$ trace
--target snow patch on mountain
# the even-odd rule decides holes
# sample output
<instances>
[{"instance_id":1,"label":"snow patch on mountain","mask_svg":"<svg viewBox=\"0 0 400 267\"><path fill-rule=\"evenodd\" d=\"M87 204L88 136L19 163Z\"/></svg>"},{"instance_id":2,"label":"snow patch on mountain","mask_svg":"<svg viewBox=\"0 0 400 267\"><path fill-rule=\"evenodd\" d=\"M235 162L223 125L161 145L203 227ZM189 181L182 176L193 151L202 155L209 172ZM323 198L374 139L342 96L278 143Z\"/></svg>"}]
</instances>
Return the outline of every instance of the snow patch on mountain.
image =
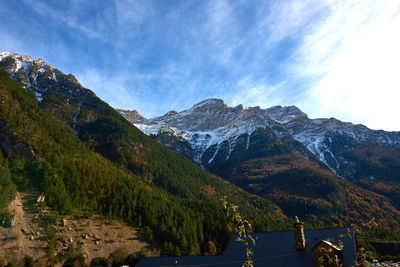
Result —
<instances>
[{"instance_id":1,"label":"snow patch on mountain","mask_svg":"<svg viewBox=\"0 0 400 267\"><path fill-rule=\"evenodd\" d=\"M57 83L57 78L53 67L45 62L39 58L34 60L28 56L23 56L18 54L6 52L0 52L0 62L4 60L9 60L7 65L7 69L11 76L11 77L16 78L16 75L22 68L25 75L26 83L23 85L27 88L36 87L38 86L37 81L38 77L47 71L52 72L52 79Z\"/></svg>"},{"instance_id":2,"label":"snow patch on mountain","mask_svg":"<svg viewBox=\"0 0 400 267\"><path fill-rule=\"evenodd\" d=\"M220 148L221 143L217 143L219 144L217 145L215 151L213 155L208 161L209 164L213 161L218 152Z\"/></svg>"},{"instance_id":3,"label":"snow patch on mountain","mask_svg":"<svg viewBox=\"0 0 400 267\"><path fill-rule=\"evenodd\" d=\"M306 146L308 150L312 152L317 158L328 166L330 170L336 174L339 167L339 163L336 159L334 155L324 143L325 139L325 136L321 135L308 135L304 133L300 133L298 134L293 136L295 140L296 140L302 143ZM326 156L327 153L331 156L332 160L336 162L336 166L333 167L327 159Z\"/></svg>"},{"instance_id":4,"label":"snow patch on mountain","mask_svg":"<svg viewBox=\"0 0 400 267\"><path fill-rule=\"evenodd\" d=\"M4 58L9 57L16 55L18 55L13 53L7 52L0 52L0 60L1 62Z\"/></svg>"},{"instance_id":5,"label":"snow patch on mountain","mask_svg":"<svg viewBox=\"0 0 400 267\"><path fill-rule=\"evenodd\" d=\"M20 64L23 68L24 72L26 76L27 82L26 87L31 87L31 84L29 75L29 71L30 63L25 61L23 62L19 61ZM19 70L19 69L15 71L15 72Z\"/></svg>"},{"instance_id":6,"label":"snow patch on mountain","mask_svg":"<svg viewBox=\"0 0 400 267\"><path fill-rule=\"evenodd\" d=\"M226 159L227 161L236 146L237 138L243 135L247 136L246 150L249 148L250 138L251 134L257 129L266 127L273 127L278 135L283 135L277 126L277 123L266 116L259 107L244 109L242 105L232 108L225 105L223 101L219 99L207 99L195 105L190 109L178 113L174 111L169 112L160 117L149 119L139 123L133 124L148 135L155 135L163 133L172 134L186 140L194 150L196 154L193 159L200 164L204 153L204 152L216 144L216 150L213 155L208 161L210 164L214 159L222 143L227 141L228 149Z\"/></svg>"},{"instance_id":7,"label":"snow patch on mountain","mask_svg":"<svg viewBox=\"0 0 400 267\"><path fill-rule=\"evenodd\" d=\"M53 80L56 82L58 82L56 75L53 69L52 74Z\"/></svg>"},{"instance_id":8,"label":"snow patch on mountain","mask_svg":"<svg viewBox=\"0 0 400 267\"><path fill-rule=\"evenodd\" d=\"M250 149L249 148L249 145L251 133L249 133L247 134L246 145L246 150Z\"/></svg>"},{"instance_id":9,"label":"snow patch on mountain","mask_svg":"<svg viewBox=\"0 0 400 267\"><path fill-rule=\"evenodd\" d=\"M246 142L245 150L248 150L251 142L251 136L254 131L261 128L268 128L272 130L276 137L282 140L293 138L301 143L333 172L340 176L339 170L344 166L346 170L342 175L351 175L346 167L352 163L341 156L339 157L336 150L332 150L333 144L332 136L338 135L347 138L354 143L373 143L392 146L400 150L400 132L389 132L372 130L362 125L357 125L332 118L328 119L311 119L296 106L276 106L266 109L255 107L244 108L240 105L236 107L228 107L221 99L207 99L196 104L190 109L181 112L171 111L160 117L145 120L135 125L145 133L156 135L160 133L168 133L180 137L188 142L196 153L192 159L201 164L205 151L215 146L215 150L206 154L211 156L207 159L208 163L212 163L220 150L223 142L227 143L226 160L229 160L231 154L234 150L239 137L245 134ZM301 154L307 158L307 154ZM345 149L347 144L343 144Z\"/></svg>"},{"instance_id":10,"label":"snow patch on mountain","mask_svg":"<svg viewBox=\"0 0 400 267\"><path fill-rule=\"evenodd\" d=\"M144 123L135 123L134 125L147 135L167 134L171 134L181 138L189 142L189 143L196 152L195 161L200 164L203 153L209 148L214 145L218 145L213 157L208 161L211 163L218 151L220 146L224 141L228 141L229 151L227 158L228 159L234 148L234 143L237 138L243 134L249 135L247 140L249 143L251 133L258 128L254 123L249 125L242 123L234 126L233 128L231 124L225 127L221 127L214 130L206 131L187 131L172 127L162 121L156 124L149 124ZM248 150L248 142L246 146Z\"/></svg>"},{"instance_id":11,"label":"snow patch on mountain","mask_svg":"<svg viewBox=\"0 0 400 267\"><path fill-rule=\"evenodd\" d=\"M35 92L36 97L38 101L38 102L42 102L43 98L41 93L37 92Z\"/></svg>"}]
</instances>

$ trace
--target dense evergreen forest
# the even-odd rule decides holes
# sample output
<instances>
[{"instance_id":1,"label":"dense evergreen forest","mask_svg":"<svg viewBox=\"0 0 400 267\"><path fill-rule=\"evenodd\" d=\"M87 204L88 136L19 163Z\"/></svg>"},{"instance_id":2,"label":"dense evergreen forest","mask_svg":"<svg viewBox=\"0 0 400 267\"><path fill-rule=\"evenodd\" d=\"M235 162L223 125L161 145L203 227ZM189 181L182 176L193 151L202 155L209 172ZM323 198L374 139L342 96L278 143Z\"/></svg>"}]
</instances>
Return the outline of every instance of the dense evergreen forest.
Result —
<instances>
[{"instance_id":1,"label":"dense evergreen forest","mask_svg":"<svg viewBox=\"0 0 400 267\"><path fill-rule=\"evenodd\" d=\"M115 164L89 148L74 136L71 128L38 105L32 92L21 87L5 72L0 71L0 109L1 119L19 140L32 149L35 155L31 158L13 158L8 155L1 155L0 167L2 170L0 180L2 196L0 204L2 210L13 197L17 186L21 189L31 186L36 187L46 195L46 204L62 214L69 214L75 210L88 209L109 217L121 218L140 228L150 242L156 240L162 244L164 255L194 255L206 252L206 244L211 241L221 250L228 242L232 234L229 223L219 199L224 195L234 202L241 203L242 211L254 224L257 230L265 231L288 227L288 223L279 222L286 219L277 206L259 197L250 194L201 169L181 156L169 151L140 133L125 128L124 122L116 120L112 125L121 125L121 129L107 129L108 120L112 120L117 113L106 115L96 124L100 132L104 128L103 136L112 141L107 143L103 149L114 153L114 150L107 150L107 145L114 145L119 141L121 146L126 145L120 137L122 133L136 136L148 149L145 157L139 159L135 154L128 154ZM6 218L8 213L2 212L2 218ZM47 105L44 99L42 106ZM11 171L18 175L10 175ZM133 157L128 161L123 159Z\"/></svg>"},{"instance_id":2,"label":"dense evergreen forest","mask_svg":"<svg viewBox=\"0 0 400 267\"><path fill-rule=\"evenodd\" d=\"M8 161L4 159L3 155L2 154L0 150L0 224L3 225L8 225L10 220L11 215L9 213L6 208L9 203L12 199L14 199L16 191L16 187L12 180Z\"/></svg>"}]
</instances>

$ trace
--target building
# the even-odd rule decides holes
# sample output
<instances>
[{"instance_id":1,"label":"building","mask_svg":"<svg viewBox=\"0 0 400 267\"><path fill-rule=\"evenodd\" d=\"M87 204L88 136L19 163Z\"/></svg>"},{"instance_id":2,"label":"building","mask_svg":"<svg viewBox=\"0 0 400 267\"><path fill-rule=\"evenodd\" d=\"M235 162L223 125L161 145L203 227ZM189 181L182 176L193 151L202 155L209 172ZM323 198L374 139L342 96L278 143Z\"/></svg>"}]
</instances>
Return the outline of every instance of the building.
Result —
<instances>
[{"instance_id":1,"label":"building","mask_svg":"<svg viewBox=\"0 0 400 267\"><path fill-rule=\"evenodd\" d=\"M250 247L253 252L252 258L254 266L283 266L287 267L294 266L318 266L339 267L356 266L356 243L354 232L348 228L336 228L304 230L303 225L296 217L293 231L288 231L257 233L253 233L252 236L256 241L255 247L250 243ZM242 266L246 259L244 246L243 242L235 241L237 237L233 237L223 254L219 256L193 256L171 257L152 257L144 258L136 265L145 267L162 266Z\"/></svg>"}]
</instances>

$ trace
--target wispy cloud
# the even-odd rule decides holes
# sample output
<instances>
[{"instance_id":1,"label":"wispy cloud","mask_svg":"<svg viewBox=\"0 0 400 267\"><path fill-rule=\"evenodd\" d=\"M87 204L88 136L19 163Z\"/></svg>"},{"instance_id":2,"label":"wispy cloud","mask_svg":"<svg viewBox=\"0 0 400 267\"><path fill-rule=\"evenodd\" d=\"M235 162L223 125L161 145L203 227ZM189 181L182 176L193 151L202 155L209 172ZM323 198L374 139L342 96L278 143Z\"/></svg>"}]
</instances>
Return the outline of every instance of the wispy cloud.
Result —
<instances>
[{"instance_id":1,"label":"wispy cloud","mask_svg":"<svg viewBox=\"0 0 400 267\"><path fill-rule=\"evenodd\" d=\"M126 74L114 75L111 77L104 75L104 71L100 71L96 69L89 69L82 73L77 75L77 78L84 87L91 88L96 88L96 94L101 98L107 102L114 107L121 107L136 106L140 109L144 108L137 97L126 89L126 86L129 81Z\"/></svg>"},{"instance_id":2,"label":"wispy cloud","mask_svg":"<svg viewBox=\"0 0 400 267\"><path fill-rule=\"evenodd\" d=\"M336 117L343 120L366 123L368 127L400 130L400 123L393 114L400 114L398 105L400 81L396 72L399 68L400 41L397 32L400 27L399 10L400 0L377 1L373 0L339 0L238 1L218 0L196 1L183 0L171 1L118 0L94 2L87 0L55 1L43 0L23 0L22 6L9 1L0 7L0 48L52 59L51 64L77 76L84 86L88 87L113 106L136 109L148 117L160 115L171 109L182 110L205 98L218 97L233 105L242 104L246 106L297 105L312 117Z\"/></svg>"},{"instance_id":3,"label":"wispy cloud","mask_svg":"<svg viewBox=\"0 0 400 267\"><path fill-rule=\"evenodd\" d=\"M25 4L29 6L32 10L44 17L49 19L53 21L61 22L65 24L65 26L69 27L74 30L76 30L88 37L91 38L100 40L104 42L108 41L105 34L104 29L104 24L99 22L102 20L97 20L93 28L87 23L80 22L76 12L78 11L77 7L78 3L75 1L73 1L72 8L73 12L68 12L68 10L62 10L54 8L50 5L40 0L23 0ZM79 4L82 5L82 0Z\"/></svg>"},{"instance_id":4,"label":"wispy cloud","mask_svg":"<svg viewBox=\"0 0 400 267\"><path fill-rule=\"evenodd\" d=\"M347 1L331 3L329 16L319 24L317 29L305 39L300 49L300 54L294 67L295 73L301 76L312 76L314 85L309 89L308 101L312 103L308 110L311 115L320 117L337 116L342 119L364 123L370 127L400 130L400 124L391 114L400 114L400 108L396 103L400 96L400 77L397 72L400 66L400 38L396 33L400 27L399 1L364 1Z\"/></svg>"},{"instance_id":5,"label":"wispy cloud","mask_svg":"<svg viewBox=\"0 0 400 267\"><path fill-rule=\"evenodd\" d=\"M235 106L239 104L244 104L247 106L257 106L268 107L283 104L284 100L279 92L284 87L284 83L274 85L270 85L265 82L259 82L255 81L250 77L246 77L238 82L236 92L229 92L223 97L229 105Z\"/></svg>"}]
</instances>

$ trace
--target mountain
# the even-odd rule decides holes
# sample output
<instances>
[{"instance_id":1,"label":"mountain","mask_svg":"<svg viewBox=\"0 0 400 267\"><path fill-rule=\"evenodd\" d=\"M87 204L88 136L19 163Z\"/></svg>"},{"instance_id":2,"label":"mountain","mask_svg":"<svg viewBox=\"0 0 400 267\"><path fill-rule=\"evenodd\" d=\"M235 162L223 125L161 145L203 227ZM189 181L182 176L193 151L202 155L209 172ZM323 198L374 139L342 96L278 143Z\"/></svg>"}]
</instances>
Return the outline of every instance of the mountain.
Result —
<instances>
[{"instance_id":1,"label":"mountain","mask_svg":"<svg viewBox=\"0 0 400 267\"><path fill-rule=\"evenodd\" d=\"M218 175L250 192L261 196L274 202L288 215L299 215L315 221L346 223L351 217L368 218L380 218L383 224L389 223L378 211L384 202L393 212L393 216L397 217L399 207L394 183L398 184L399 180L400 152L399 147L400 133L371 130L364 126L341 122L335 119L311 119L303 112L295 106L284 107L277 106L266 109L258 107L243 108L243 106L229 107L220 99L208 99L196 104L191 108L180 112L172 111L162 116L134 123L139 129L167 147L182 154L207 170ZM379 190L365 179L384 182L387 191ZM363 199L364 204L370 207L367 213L360 203L354 204L354 199Z\"/></svg>"},{"instance_id":2,"label":"mountain","mask_svg":"<svg viewBox=\"0 0 400 267\"><path fill-rule=\"evenodd\" d=\"M258 230L282 229L289 226L287 218L277 206L270 201L249 193L202 169L182 156L167 149L144 134L88 89L82 87L72 74L66 75L39 59L33 61L30 57L2 52L0 57L0 146L2 150L1 163L7 166L9 161L16 169L3 167L19 175L13 176L13 183L22 191L32 186L46 195L45 203L61 216L88 211L125 221L139 228L144 238L149 242L157 242L165 255L193 255L207 252L206 244L213 243L220 252L229 241L232 231L228 226L229 221L219 200L226 195L231 202L242 204L241 211L245 216L249 217ZM15 188L9 182L10 176L5 176L4 183L11 193ZM12 197L1 198L0 208L4 207Z\"/></svg>"},{"instance_id":3,"label":"mountain","mask_svg":"<svg viewBox=\"0 0 400 267\"><path fill-rule=\"evenodd\" d=\"M398 174L400 170L400 132L387 132L380 130L372 130L362 125L342 122L334 118L326 119L311 119L297 107L293 106L285 107L277 106L266 109L252 107L244 109L242 105L235 107L227 107L221 99L207 99L195 105L190 109L178 113L174 111L168 113L160 117L135 122L136 126L149 135L171 134L179 138L189 146L182 152L194 161L208 169L212 168L214 160L219 159L228 161L232 155L243 147L247 150L256 142L258 132L268 130L276 142L292 146L297 154L306 160L316 162L316 159L340 177L349 178L363 178L383 180L399 179ZM310 156L310 151L315 157Z\"/></svg>"},{"instance_id":4,"label":"mountain","mask_svg":"<svg viewBox=\"0 0 400 267\"><path fill-rule=\"evenodd\" d=\"M122 116L130 122L132 123L137 122L141 122L145 120L147 119L145 118L138 113L139 112L135 110L121 109L116 109Z\"/></svg>"},{"instance_id":5,"label":"mountain","mask_svg":"<svg viewBox=\"0 0 400 267\"><path fill-rule=\"evenodd\" d=\"M52 225L61 216L89 215L95 213L110 219L122 220L138 228L145 239L159 246L163 255L196 255L209 252L210 244L214 244L220 252L228 242L233 232L228 218L219 200L226 195L231 202L239 204L242 215L250 220L257 231L287 229L291 226L287 216L297 215L305 219L308 226L345 225L352 223L362 224L374 217L382 228L391 230L400 228L400 212L394 201L397 189L389 186L384 177L381 184L363 180L358 183L338 178L323 161L298 140L283 123L263 115L266 111L259 108L227 107L221 100L213 99L205 101L184 112L169 112L160 119L144 119L138 126L149 133L156 133L149 138L91 91L81 86L72 74L67 75L41 60L10 53L0 53L0 145L2 152L0 156L1 170L0 182L5 195L0 200L1 209L15 196L15 190L24 191L31 187L45 194L45 204L56 214L47 224ZM397 150L387 144L379 144L382 154L391 159L384 164L396 167ZM362 153L363 146L355 159L360 162L372 153ZM388 170L381 161L371 161L382 170ZM0 220L7 219L8 215L0 212ZM297 116L299 111L293 107L292 115ZM369 142L365 149L376 149ZM164 146L184 154L188 159Z\"/></svg>"}]
</instances>

